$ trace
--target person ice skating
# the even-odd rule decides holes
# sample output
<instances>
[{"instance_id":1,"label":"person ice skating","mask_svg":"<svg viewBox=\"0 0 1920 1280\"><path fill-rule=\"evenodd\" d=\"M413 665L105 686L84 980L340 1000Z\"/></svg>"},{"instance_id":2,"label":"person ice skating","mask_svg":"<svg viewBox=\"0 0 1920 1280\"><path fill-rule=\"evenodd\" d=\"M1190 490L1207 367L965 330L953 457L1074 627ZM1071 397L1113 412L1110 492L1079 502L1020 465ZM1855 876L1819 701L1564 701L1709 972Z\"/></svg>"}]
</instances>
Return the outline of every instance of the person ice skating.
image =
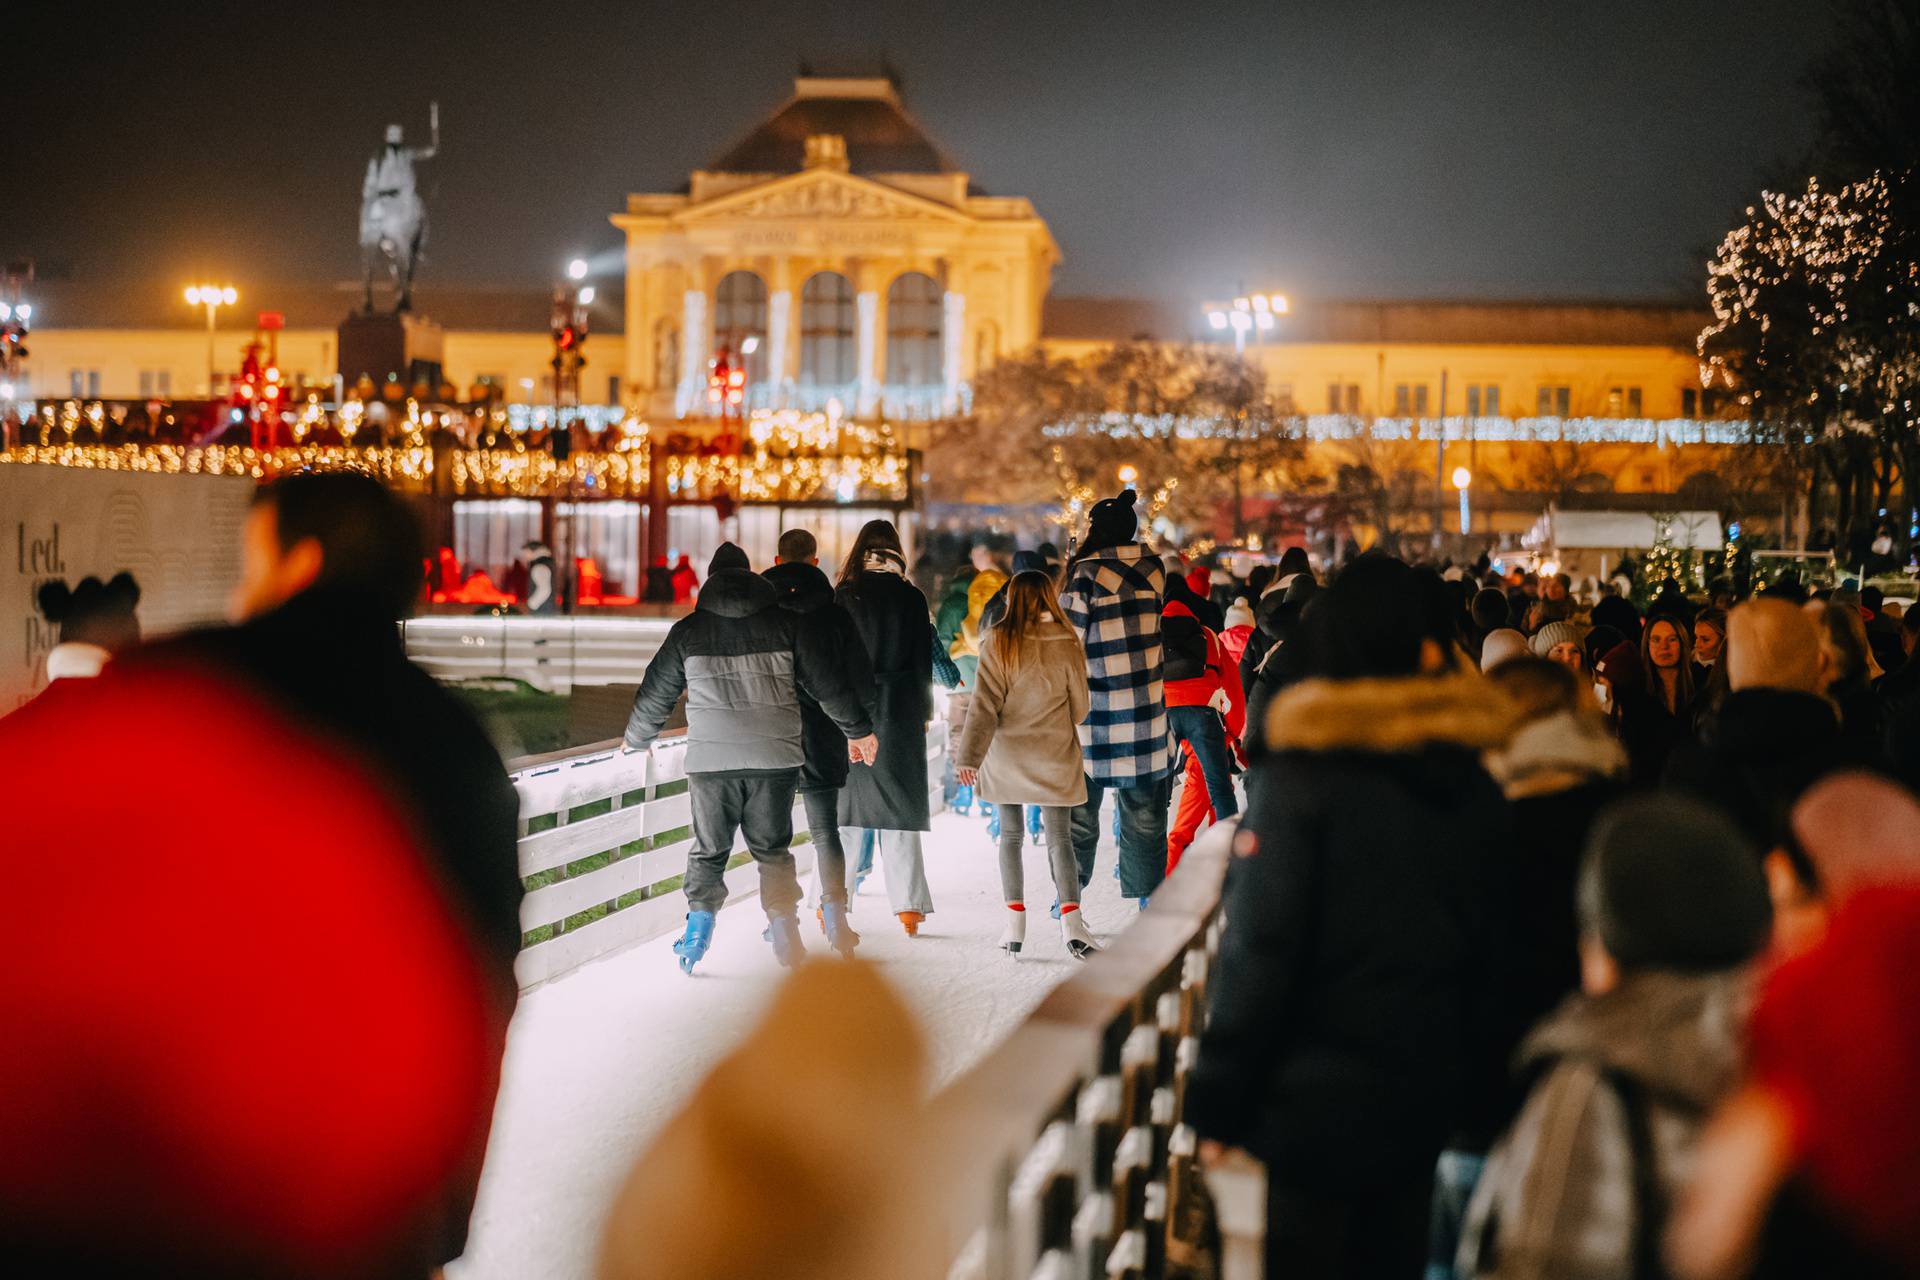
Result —
<instances>
[{"instance_id":1,"label":"person ice skating","mask_svg":"<svg viewBox=\"0 0 1920 1280\"><path fill-rule=\"evenodd\" d=\"M559 586L556 575L556 561L550 548L541 542L534 540L523 544L516 558L525 573L527 582L525 608L528 613L536 615L550 615L559 612Z\"/></svg>"},{"instance_id":2,"label":"person ice skating","mask_svg":"<svg viewBox=\"0 0 1920 1280\"><path fill-rule=\"evenodd\" d=\"M961 607L957 619L953 617L949 602L943 602L940 636L948 639L950 656L960 671L963 684L948 699L949 740L957 741L964 733L966 719L971 703L973 681L979 658L979 646L986 608L1008 580L989 549L983 545L975 545L970 564L972 572L960 597ZM956 813L967 814L972 810L974 797L971 788L958 787L951 803Z\"/></svg>"},{"instance_id":3,"label":"person ice skating","mask_svg":"<svg viewBox=\"0 0 1920 1280\"><path fill-rule=\"evenodd\" d=\"M815 852L821 925L832 948L850 956L860 940L849 923L845 855L840 833L839 795L848 778L849 758L845 735L803 688L799 692L806 759L798 786ZM873 677L865 648L849 614L834 599L832 583L818 567L816 538L805 529L791 529L780 535L776 563L762 575L780 591L781 605L802 616L802 625L817 628L822 649L841 663L844 683L863 704L871 706L874 694Z\"/></svg>"},{"instance_id":4,"label":"person ice skating","mask_svg":"<svg viewBox=\"0 0 1920 1280\"><path fill-rule=\"evenodd\" d=\"M854 755L869 760L878 746L867 710L846 684L839 660L824 650L818 632L781 604L775 585L751 571L745 552L726 542L714 554L694 611L676 622L646 669L623 738L624 751L641 751L652 745L683 692L687 695L687 765L694 835L684 884L689 907L685 932L674 948L688 974L709 948L716 916L728 893L723 876L739 830L760 869L761 896L776 957L783 965L796 965L804 951L795 914L801 895L791 848L793 799L806 758L801 694L811 698L849 741Z\"/></svg>"},{"instance_id":5,"label":"person ice skating","mask_svg":"<svg viewBox=\"0 0 1920 1280\"><path fill-rule=\"evenodd\" d=\"M1165 659L1165 688L1168 718L1175 740L1184 747L1186 759L1181 795L1167 842L1167 870L1170 874L1204 822L1231 818L1239 812L1232 779L1233 764L1245 726L1246 704L1237 666L1219 635L1196 618L1187 603L1170 599L1163 610L1162 631Z\"/></svg>"},{"instance_id":6,"label":"person ice skating","mask_svg":"<svg viewBox=\"0 0 1920 1280\"><path fill-rule=\"evenodd\" d=\"M1090 883L1097 854L1101 803L1107 790L1116 794L1121 892L1142 905L1165 876L1171 754L1163 677L1161 614L1167 586L1164 562L1136 540L1138 494L1129 489L1093 505L1086 542L1067 569L1059 599L1063 613L1079 637L1087 655L1091 708L1080 733L1088 782L1087 799L1073 811L1073 834L1080 884Z\"/></svg>"},{"instance_id":7,"label":"person ice skating","mask_svg":"<svg viewBox=\"0 0 1920 1280\"><path fill-rule=\"evenodd\" d=\"M116 654L139 643L140 630L135 611L141 590L131 573L121 572L104 582L90 575L70 589L64 579L42 583L35 596L43 617L58 627L58 641L45 657L47 681L96 677Z\"/></svg>"},{"instance_id":8,"label":"person ice skating","mask_svg":"<svg viewBox=\"0 0 1920 1280\"><path fill-rule=\"evenodd\" d=\"M923 864L922 834L930 829L926 731L933 712L931 693L933 632L926 598L906 577L907 564L897 530L889 520L872 520L860 530L839 575L834 600L851 615L871 662L875 685L872 725L879 747L852 770L840 800L843 843L851 850L874 840L887 883L890 906L908 936L914 936L934 907Z\"/></svg>"},{"instance_id":9,"label":"person ice skating","mask_svg":"<svg viewBox=\"0 0 1920 1280\"><path fill-rule=\"evenodd\" d=\"M966 785L977 785L979 797L1000 807L1000 871L1007 916L1000 946L1017 955L1023 950L1027 918L1022 857L1021 805L1036 805L1048 830L1047 852L1068 953L1082 959L1098 950L1080 909L1080 884L1070 830L1072 808L1085 801L1087 789L1077 728L1091 706L1084 650L1059 607L1051 581L1042 571L1016 573L1009 586L1003 617L983 642L974 700L965 734L956 751L956 776Z\"/></svg>"}]
</instances>

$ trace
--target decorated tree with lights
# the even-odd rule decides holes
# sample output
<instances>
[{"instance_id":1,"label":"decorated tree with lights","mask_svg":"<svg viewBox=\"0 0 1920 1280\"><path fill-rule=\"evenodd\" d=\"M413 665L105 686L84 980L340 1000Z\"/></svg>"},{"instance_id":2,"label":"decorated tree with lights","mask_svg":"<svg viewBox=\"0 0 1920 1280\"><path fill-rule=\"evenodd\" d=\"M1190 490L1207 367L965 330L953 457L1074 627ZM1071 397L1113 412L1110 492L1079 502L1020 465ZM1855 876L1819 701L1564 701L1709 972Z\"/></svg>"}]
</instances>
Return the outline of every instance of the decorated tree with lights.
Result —
<instances>
[{"instance_id":1,"label":"decorated tree with lights","mask_svg":"<svg viewBox=\"0 0 1920 1280\"><path fill-rule=\"evenodd\" d=\"M1245 498L1281 487L1304 452L1298 420L1271 395L1259 367L1226 351L1139 341L1101 348L1079 357L1051 355L1041 349L1000 361L977 381L970 414L935 427L928 451L929 478L939 497L962 501L1053 505L1062 525L1074 524L1090 503L1130 484L1142 494L1150 517L1164 519L1187 537L1212 535L1218 518L1240 533Z\"/></svg>"},{"instance_id":2,"label":"decorated tree with lights","mask_svg":"<svg viewBox=\"0 0 1920 1280\"><path fill-rule=\"evenodd\" d=\"M1699 337L1703 380L1737 389L1746 409L1752 439L1772 461L1767 469L1818 505L1831 495L1845 546L1862 543L1882 508L1920 506L1920 9L1910 0L1835 0L1832 45L1814 59L1803 81L1813 100L1818 129L1804 189L1765 192L1721 243L1708 267L1707 292L1715 320Z\"/></svg>"}]
</instances>

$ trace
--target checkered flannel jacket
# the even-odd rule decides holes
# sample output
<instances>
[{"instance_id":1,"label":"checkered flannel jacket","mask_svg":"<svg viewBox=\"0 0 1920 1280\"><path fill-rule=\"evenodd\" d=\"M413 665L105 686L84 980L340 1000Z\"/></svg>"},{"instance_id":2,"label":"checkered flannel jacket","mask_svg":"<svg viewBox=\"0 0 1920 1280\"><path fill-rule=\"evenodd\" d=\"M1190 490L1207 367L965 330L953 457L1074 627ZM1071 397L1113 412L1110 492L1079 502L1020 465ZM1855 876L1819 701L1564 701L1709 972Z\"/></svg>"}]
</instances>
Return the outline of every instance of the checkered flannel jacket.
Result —
<instances>
[{"instance_id":1,"label":"checkered flannel jacket","mask_svg":"<svg viewBox=\"0 0 1920 1280\"><path fill-rule=\"evenodd\" d=\"M1083 641L1088 660L1091 709L1080 731L1088 775L1095 780L1120 787L1153 781L1170 772L1172 760L1164 693L1161 615L1164 599L1164 568L1161 560L1137 543L1097 552L1074 565L1059 599L1064 611Z\"/></svg>"}]
</instances>

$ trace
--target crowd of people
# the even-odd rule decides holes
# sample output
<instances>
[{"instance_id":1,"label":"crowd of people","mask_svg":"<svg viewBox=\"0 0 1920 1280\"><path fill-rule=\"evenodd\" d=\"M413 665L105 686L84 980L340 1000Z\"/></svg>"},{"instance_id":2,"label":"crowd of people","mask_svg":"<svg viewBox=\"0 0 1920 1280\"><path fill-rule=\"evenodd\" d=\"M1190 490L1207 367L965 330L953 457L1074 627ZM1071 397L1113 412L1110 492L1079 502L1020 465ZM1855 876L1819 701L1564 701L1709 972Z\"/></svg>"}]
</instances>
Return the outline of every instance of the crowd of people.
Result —
<instances>
[{"instance_id":1,"label":"crowd of people","mask_svg":"<svg viewBox=\"0 0 1920 1280\"><path fill-rule=\"evenodd\" d=\"M1244 1147L1268 1168L1268 1274L1306 1278L1920 1275L1920 1006L1906 973L1920 958L1920 622L1870 591L1808 592L1789 580L1748 599L1663 582L1644 608L1619 590L1578 597L1565 577L1421 566L1370 553L1324 573L1299 547L1243 577L1150 546L1131 490L1096 504L1077 542L1002 555L984 544L930 594L914 582L897 529L870 521L830 580L808 530L789 529L761 571L727 543L643 675L622 748L648 749L684 700L692 828L679 966L693 973L711 943L737 833L755 858L773 955L791 967L807 952L793 818L798 800L816 857L816 925L834 953L856 954L852 893L877 864L897 926L913 937L936 909L925 863L933 686L946 687L949 805L982 813L999 854L1006 953L1030 954L1026 854L1043 848L1060 949L1084 959L1102 946L1084 911L1110 792L1121 893L1141 908L1208 823L1235 820L1220 953L1185 1103L1205 1163ZM465 707L406 660L396 629L418 592L418 533L401 502L364 476L299 475L262 488L245 524L235 624L141 645L132 578L47 585L40 603L59 629L50 688L0 724L18 795L7 867L25 980L0 987L0 1094L34 1104L0 1106L0 1253L34 1273L421 1276L460 1254L491 1119L520 942L515 796L498 755ZM772 1105L756 1067L719 1071L660 1142L676 1165L642 1164L615 1214L608 1256L621 1274L646 1272L626 1224L666 1216L681 1167L718 1188L748 1176L721 1135ZM774 1016L896 1047L873 1086L904 1116L921 1096L918 1042L876 1033L885 988L815 975ZM805 1140L844 1151L889 1140L827 1112ZM861 1101L838 1062L795 1060L819 1098ZM824 1275L848 1236L822 1227L805 1247ZM910 1241L876 1227L875 1256Z\"/></svg>"},{"instance_id":2,"label":"crowd of people","mask_svg":"<svg viewBox=\"0 0 1920 1280\"><path fill-rule=\"evenodd\" d=\"M1269 1274L1290 1276L1567 1277L1920 1274L1919 1004L1901 971L1920 934L1920 658L1913 657L1920 624L1871 591L1808 591L1790 578L1741 601L1719 583L1697 599L1667 580L1644 608L1618 589L1577 601L1567 578L1430 567L1364 554L1321 583L1302 557L1243 585L1261 635L1244 653L1252 766L1228 880L1225 932L1188 1104L1208 1161L1242 1146L1267 1164Z\"/></svg>"}]
</instances>

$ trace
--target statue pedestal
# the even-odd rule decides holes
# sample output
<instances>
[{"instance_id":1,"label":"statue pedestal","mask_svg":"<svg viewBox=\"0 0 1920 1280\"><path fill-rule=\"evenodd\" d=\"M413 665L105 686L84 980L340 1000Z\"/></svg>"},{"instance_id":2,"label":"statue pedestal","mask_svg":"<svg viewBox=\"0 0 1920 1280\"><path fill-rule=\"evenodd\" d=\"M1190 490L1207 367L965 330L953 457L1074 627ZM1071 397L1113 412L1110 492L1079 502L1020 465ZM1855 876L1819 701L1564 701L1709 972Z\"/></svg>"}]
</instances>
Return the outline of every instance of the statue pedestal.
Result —
<instances>
[{"instance_id":1,"label":"statue pedestal","mask_svg":"<svg viewBox=\"0 0 1920 1280\"><path fill-rule=\"evenodd\" d=\"M338 369L344 386L350 388L365 376L379 388L393 382L410 389L423 383L434 396L443 382L444 332L437 322L409 313L352 313L338 327Z\"/></svg>"}]
</instances>

